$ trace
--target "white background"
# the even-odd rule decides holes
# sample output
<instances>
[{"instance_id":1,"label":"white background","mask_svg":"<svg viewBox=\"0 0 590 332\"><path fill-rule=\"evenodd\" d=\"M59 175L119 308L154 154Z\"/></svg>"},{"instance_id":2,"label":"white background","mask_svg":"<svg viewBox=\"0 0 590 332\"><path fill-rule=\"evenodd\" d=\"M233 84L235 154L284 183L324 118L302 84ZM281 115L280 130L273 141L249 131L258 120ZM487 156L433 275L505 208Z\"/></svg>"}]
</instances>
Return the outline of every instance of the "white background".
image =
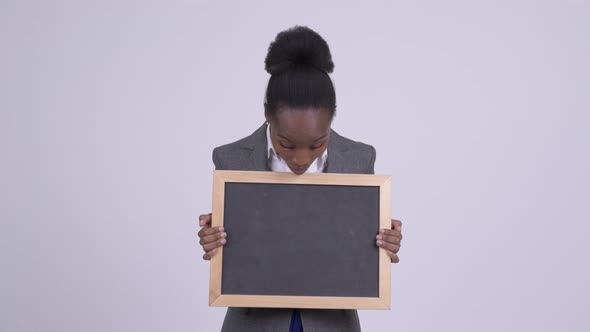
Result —
<instances>
[{"instance_id":1,"label":"white background","mask_svg":"<svg viewBox=\"0 0 590 332\"><path fill-rule=\"evenodd\" d=\"M338 109L333 128L348 137L374 145L378 152L376 172L393 176L393 215L405 222L400 264L392 266L393 310L360 312L363 331L590 331L589 205L590 191L590 4L586 1L377 1L351 5L342 2L100 1L0 1L0 331L219 331L226 309L208 307L208 263L202 261L196 235L198 214L209 212L211 204L211 148L247 136L263 122L263 94L269 76L262 67L267 48L278 32L296 24L311 26L329 42L336 66L334 75Z\"/></svg>"}]
</instances>

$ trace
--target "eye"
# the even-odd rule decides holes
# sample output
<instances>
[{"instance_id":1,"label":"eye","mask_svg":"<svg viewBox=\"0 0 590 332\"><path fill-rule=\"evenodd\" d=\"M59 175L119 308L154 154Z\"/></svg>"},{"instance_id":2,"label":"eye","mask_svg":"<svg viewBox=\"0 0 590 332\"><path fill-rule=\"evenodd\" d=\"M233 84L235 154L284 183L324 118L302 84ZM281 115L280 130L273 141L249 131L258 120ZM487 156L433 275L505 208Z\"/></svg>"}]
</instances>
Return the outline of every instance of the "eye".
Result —
<instances>
[{"instance_id":1,"label":"eye","mask_svg":"<svg viewBox=\"0 0 590 332\"><path fill-rule=\"evenodd\" d=\"M310 147L312 151L313 150L316 150L322 147L323 147L324 143L320 143L322 144L317 144Z\"/></svg>"},{"instance_id":2,"label":"eye","mask_svg":"<svg viewBox=\"0 0 590 332\"><path fill-rule=\"evenodd\" d=\"M292 146L286 145L281 142L280 141L280 145L282 148L291 150L295 148L296 147Z\"/></svg>"}]
</instances>

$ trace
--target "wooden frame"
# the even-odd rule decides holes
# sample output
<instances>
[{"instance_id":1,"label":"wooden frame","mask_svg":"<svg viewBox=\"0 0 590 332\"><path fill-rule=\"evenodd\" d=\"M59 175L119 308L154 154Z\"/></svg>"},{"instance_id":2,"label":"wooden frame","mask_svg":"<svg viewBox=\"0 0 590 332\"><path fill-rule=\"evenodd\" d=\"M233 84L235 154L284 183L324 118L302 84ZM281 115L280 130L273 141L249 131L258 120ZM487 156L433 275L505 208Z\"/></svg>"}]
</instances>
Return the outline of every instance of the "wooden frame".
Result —
<instances>
[{"instance_id":1,"label":"wooden frame","mask_svg":"<svg viewBox=\"0 0 590 332\"><path fill-rule=\"evenodd\" d=\"M318 308L333 309L390 309L391 260L383 249L379 249L379 297L339 297L317 296L288 296L266 295L241 295L221 294L223 248L219 248L217 253L210 261L210 281L209 306L250 307ZM266 183L299 184L339 185L356 186L374 186L379 187L379 228L391 228L390 208L391 204L391 177L379 175L326 173L295 175L290 173L246 171L214 171L213 184L213 192L212 227L223 226L224 216L225 183Z\"/></svg>"}]
</instances>

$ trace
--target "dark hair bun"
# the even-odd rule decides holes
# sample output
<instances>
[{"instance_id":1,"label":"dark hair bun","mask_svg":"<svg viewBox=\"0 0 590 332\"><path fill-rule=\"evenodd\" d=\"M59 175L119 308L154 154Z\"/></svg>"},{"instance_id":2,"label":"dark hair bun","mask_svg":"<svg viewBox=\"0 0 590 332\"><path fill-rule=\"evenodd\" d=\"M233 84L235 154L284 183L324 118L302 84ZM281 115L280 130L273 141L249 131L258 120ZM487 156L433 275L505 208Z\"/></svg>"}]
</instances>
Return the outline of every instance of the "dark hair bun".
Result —
<instances>
[{"instance_id":1,"label":"dark hair bun","mask_svg":"<svg viewBox=\"0 0 590 332\"><path fill-rule=\"evenodd\" d=\"M307 66L315 68L330 74L334 68L329 48L326 42L319 34L307 27L301 26L296 26L279 33L269 47L265 62L265 70L272 75L279 74L290 69Z\"/></svg>"}]
</instances>

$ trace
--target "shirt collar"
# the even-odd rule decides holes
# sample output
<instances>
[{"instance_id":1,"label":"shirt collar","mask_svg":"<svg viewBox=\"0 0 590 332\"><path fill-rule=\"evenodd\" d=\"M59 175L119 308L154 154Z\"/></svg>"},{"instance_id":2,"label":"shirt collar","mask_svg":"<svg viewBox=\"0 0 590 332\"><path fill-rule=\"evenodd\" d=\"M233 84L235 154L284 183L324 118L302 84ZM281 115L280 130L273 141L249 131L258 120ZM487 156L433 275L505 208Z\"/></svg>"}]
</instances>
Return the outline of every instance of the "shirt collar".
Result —
<instances>
[{"instance_id":1,"label":"shirt collar","mask_svg":"<svg viewBox=\"0 0 590 332\"><path fill-rule=\"evenodd\" d=\"M267 159L270 160L274 153L275 155L274 148L272 144L270 133L270 124L267 124L266 132L267 144Z\"/></svg>"}]
</instances>

